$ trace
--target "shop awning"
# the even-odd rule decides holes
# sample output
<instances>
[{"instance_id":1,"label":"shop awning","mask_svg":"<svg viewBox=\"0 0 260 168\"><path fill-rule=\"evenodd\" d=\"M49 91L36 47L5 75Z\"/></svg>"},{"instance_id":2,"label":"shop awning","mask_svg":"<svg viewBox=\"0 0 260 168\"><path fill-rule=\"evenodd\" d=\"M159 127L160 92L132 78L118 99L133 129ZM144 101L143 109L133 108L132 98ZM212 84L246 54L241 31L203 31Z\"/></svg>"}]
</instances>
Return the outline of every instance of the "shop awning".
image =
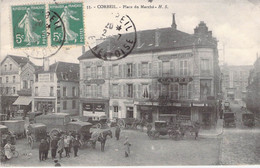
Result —
<instances>
[{"instance_id":1,"label":"shop awning","mask_svg":"<svg viewBox=\"0 0 260 168\"><path fill-rule=\"evenodd\" d=\"M19 96L13 104L14 105L29 105L32 100L32 97L26 96Z\"/></svg>"}]
</instances>

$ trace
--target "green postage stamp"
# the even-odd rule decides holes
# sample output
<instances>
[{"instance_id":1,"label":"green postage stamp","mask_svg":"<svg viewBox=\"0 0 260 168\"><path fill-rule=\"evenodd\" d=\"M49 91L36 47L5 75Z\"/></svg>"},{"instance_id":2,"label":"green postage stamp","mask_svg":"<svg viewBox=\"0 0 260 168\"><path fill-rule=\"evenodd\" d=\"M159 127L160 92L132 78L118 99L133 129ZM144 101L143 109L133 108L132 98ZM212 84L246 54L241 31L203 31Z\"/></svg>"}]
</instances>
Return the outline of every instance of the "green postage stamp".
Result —
<instances>
[{"instance_id":1,"label":"green postage stamp","mask_svg":"<svg viewBox=\"0 0 260 168\"><path fill-rule=\"evenodd\" d=\"M14 48L29 47L43 46L47 46L46 30L45 11L45 5L25 5L21 6L12 6L12 15L13 37L13 44Z\"/></svg>"},{"instance_id":2,"label":"green postage stamp","mask_svg":"<svg viewBox=\"0 0 260 168\"><path fill-rule=\"evenodd\" d=\"M83 9L83 4L81 3L68 3L66 4L51 4L49 5L49 9L51 13L54 13L60 17L61 18L56 18L57 22L56 26L64 26L64 28L62 29L55 29L55 26L50 27L51 31L51 45L53 46L60 45L60 39L64 39L63 35L65 38L64 45L71 45L84 44L85 39L84 38ZM56 23L55 20L54 23Z\"/></svg>"}]
</instances>

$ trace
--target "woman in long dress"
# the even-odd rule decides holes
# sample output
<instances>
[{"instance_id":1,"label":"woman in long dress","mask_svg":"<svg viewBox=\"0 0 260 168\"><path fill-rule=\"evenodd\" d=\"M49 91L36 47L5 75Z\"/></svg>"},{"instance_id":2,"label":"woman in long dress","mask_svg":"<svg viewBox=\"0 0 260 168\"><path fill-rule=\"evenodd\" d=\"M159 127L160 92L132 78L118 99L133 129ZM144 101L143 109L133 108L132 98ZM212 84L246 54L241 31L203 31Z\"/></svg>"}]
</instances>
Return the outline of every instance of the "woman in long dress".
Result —
<instances>
[{"instance_id":1,"label":"woman in long dress","mask_svg":"<svg viewBox=\"0 0 260 168\"><path fill-rule=\"evenodd\" d=\"M35 18L34 16L37 15L36 13L32 12L30 8L27 8L26 13L23 18L18 24L19 29L20 28L24 28L24 42L28 42L27 46L28 45L31 45L31 43L37 42L38 45L39 43L39 39L40 41L41 36L37 34L33 31L33 21L40 23L42 22L42 21Z\"/></svg>"},{"instance_id":2,"label":"woman in long dress","mask_svg":"<svg viewBox=\"0 0 260 168\"><path fill-rule=\"evenodd\" d=\"M76 18L73 16L72 15L77 12L75 12L71 10L66 6L64 9L64 11L61 15L61 19L63 22L65 29L65 43L68 43L68 41L72 41L76 42L77 41L78 33L76 33L70 29L70 24L69 20L72 19L76 21L80 20L78 19L80 18Z\"/></svg>"}]
</instances>

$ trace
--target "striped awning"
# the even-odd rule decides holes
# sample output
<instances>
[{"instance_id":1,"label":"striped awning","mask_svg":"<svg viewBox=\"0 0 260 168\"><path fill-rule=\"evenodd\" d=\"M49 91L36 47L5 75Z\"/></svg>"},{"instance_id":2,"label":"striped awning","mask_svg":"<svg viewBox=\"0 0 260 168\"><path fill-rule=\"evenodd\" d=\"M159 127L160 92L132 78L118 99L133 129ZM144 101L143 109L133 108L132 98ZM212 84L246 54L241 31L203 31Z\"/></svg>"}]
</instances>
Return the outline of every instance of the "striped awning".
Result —
<instances>
[{"instance_id":1,"label":"striped awning","mask_svg":"<svg viewBox=\"0 0 260 168\"><path fill-rule=\"evenodd\" d=\"M26 96L19 96L13 104L14 105L29 105L32 100L32 97Z\"/></svg>"}]
</instances>

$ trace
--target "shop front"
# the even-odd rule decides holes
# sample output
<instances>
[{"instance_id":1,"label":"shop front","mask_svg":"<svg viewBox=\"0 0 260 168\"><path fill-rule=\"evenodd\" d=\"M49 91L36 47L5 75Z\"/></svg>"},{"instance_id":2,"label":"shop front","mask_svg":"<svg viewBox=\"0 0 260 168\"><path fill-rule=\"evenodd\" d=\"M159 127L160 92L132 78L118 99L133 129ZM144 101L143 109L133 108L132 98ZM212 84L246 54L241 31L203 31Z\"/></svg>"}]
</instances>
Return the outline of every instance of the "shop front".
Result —
<instances>
[{"instance_id":1,"label":"shop front","mask_svg":"<svg viewBox=\"0 0 260 168\"><path fill-rule=\"evenodd\" d=\"M157 120L158 120L157 109L157 107L156 106L146 105L137 105L137 115L138 113L137 118L140 119L145 119L146 121L151 123Z\"/></svg>"},{"instance_id":2,"label":"shop front","mask_svg":"<svg viewBox=\"0 0 260 168\"><path fill-rule=\"evenodd\" d=\"M108 100L81 100L81 103L80 103L82 111L82 116L84 116L92 118L93 121L98 120L100 116L105 116L109 117L109 104Z\"/></svg>"},{"instance_id":3,"label":"shop front","mask_svg":"<svg viewBox=\"0 0 260 168\"><path fill-rule=\"evenodd\" d=\"M35 111L40 111L44 113L44 114L53 113L55 112L55 106L56 102L55 104L56 100L54 99L41 99L35 98L34 101L34 111L37 112Z\"/></svg>"}]
</instances>

